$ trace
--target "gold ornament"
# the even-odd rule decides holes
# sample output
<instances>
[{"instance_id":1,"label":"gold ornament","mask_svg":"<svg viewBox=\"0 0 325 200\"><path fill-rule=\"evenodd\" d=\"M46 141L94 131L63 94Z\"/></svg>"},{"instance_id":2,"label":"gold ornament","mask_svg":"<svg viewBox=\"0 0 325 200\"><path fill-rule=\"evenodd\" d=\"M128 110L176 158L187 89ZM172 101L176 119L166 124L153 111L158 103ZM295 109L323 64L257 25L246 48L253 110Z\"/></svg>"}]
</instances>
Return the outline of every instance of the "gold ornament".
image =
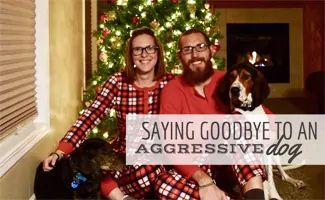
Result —
<instances>
[{"instance_id":1,"label":"gold ornament","mask_svg":"<svg viewBox=\"0 0 325 200\"><path fill-rule=\"evenodd\" d=\"M209 10L210 6L210 4L206 3L204 5L205 9Z\"/></svg>"},{"instance_id":2,"label":"gold ornament","mask_svg":"<svg viewBox=\"0 0 325 200\"><path fill-rule=\"evenodd\" d=\"M191 13L195 13L196 9L196 5L194 4L188 4L188 8L190 12Z\"/></svg>"},{"instance_id":3,"label":"gold ornament","mask_svg":"<svg viewBox=\"0 0 325 200\"><path fill-rule=\"evenodd\" d=\"M105 15L108 17L108 21L112 21L116 19L116 13L114 11L110 11Z\"/></svg>"},{"instance_id":4,"label":"gold ornament","mask_svg":"<svg viewBox=\"0 0 325 200\"><path fill-rule=\"evenodd\" d=\"M112 43L113 48L118 49L122 48L121 47L122 41L120 37L115 37L115 39Z\"/></svg>"},{"instance_id":5,"label":"gold ornament","mask_svg":"<svg viewBox=\"0 0 325 200\"><path fill-rule=\"evenodd\" d=\"M97 46L98 46L103 43L103 41L100 37L96 42Z\"/></svg>"},{"instance_id":6,"label":"gold ornament","mask_svg":"<svg viewBox=\"0 0 325 200\"><path fill-rule=\"evenodd\" d=\"M171 70L171 73L175 75L177 75L182 74L182 70L179 65L175 65Z\"/></svg>"},{"instance_id":7,"label":"gold ornament","mask_svg":"<svg viewBox=\"0 0 325 200\"><path fill-rule=\"evenodd\" d=\"M159 27L160 25L161 24L157 21L155 20L150 23L151 27L155 29Z\"/></svg>"},{"instance_id":8,"label":"gold ornament","mask_svg":"<svg viewBox=\"0 0 325 200\"><path fill-rule=\"evenodd\" d=\"M99 56L100 61L105 62L107 61L108 57L109 56L105 53L107 52L101 52Z\"/></svg>"}]
</instances>

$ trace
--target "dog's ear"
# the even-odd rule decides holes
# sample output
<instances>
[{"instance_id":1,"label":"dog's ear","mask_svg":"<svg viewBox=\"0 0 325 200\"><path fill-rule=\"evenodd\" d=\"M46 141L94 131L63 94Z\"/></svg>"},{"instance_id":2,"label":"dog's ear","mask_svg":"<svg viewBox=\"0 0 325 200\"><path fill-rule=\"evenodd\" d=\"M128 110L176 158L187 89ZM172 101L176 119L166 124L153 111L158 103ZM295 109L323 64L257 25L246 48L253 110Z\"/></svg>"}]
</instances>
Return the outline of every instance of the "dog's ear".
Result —
<instances>
[{"instance_id":1,"label":"dog's ear","mask_svg":"<svg viewBox=\"0 0 325 200\"><path fill-rule=\"evenodd\" d=\"M268 96L270 92L270 89L267 81L264 76L260 71L256 70L257 72L257 74L255 78L254 79L254 85L252 90L253 106L256 107L257 107L263 103L263 102Z\"/></svg>"},{"instance_id":2,"label":"dog's ear","mask_svg":"<svg viewBox=\"0 0 325 200\"><path fill-rule=\"evenodd\" d=\"M229 77L229 73L226 73L223 78L219 81L218 85L213 95L214 100L217 102L219 100L221 100L225 105L229 105L230 100L229 97L230 84Z\"/></svg>"}]
</instances>

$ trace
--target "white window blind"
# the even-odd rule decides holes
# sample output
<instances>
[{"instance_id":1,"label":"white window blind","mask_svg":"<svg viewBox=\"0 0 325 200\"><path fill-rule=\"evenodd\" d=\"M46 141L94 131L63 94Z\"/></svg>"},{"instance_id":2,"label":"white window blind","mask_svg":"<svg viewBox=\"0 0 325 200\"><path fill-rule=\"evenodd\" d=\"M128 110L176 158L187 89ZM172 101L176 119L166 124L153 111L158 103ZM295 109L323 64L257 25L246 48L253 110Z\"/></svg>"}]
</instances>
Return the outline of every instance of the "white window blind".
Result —
<instances>
[{"instance_id":1,"label":"white window blind","mask_svg":"<svg viewBox=\"0 0 325 200\"><path fill-rule=\"evenodd\" d=\"M18 127L24 123L31 120L37 116L35 74L35 18L35 0L0 0L0 140L12 132Z\"/></svg>"}]
</instances>

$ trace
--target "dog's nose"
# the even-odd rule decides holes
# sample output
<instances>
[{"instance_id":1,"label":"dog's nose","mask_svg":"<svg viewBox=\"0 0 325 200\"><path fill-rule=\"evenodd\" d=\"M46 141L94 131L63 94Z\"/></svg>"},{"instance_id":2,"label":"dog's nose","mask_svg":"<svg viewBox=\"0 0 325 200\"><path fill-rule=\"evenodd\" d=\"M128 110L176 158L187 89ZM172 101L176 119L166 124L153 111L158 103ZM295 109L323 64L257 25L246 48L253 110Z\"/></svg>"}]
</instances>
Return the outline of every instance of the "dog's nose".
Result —
<instances>
[{"instance_id":1,"label":"dog's nose","mask_svg":"<svg viewBox=\"0 0 325 200\"><path fill-rule=\"evenodd\" d=\"M230 91L232 95L237 96L239 95L240 89L237 87L232 87Z\"/></svg>"}]
</instances>

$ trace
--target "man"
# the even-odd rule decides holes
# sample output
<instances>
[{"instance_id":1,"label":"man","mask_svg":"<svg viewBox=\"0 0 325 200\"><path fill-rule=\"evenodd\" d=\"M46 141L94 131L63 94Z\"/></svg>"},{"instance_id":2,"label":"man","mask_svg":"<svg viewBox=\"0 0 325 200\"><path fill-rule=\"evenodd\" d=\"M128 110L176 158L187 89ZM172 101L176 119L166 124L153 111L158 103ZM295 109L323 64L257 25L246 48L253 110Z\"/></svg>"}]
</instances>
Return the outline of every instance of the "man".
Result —
<instances>
[{"instance_id":1,"label":"man","mask_svg":"<svg viewBox=\"0 0 325 200\"><path fill-rule=\"evenodd\" d=\"M213 49L206 34L198 30L192 29L183 33L178 40L178 55L183 67L183 74L170 82L163 90L161 95L160 114L225 114L227 110L226 106L221 103L215 101L212 96L219 82L225 73L221 71L213 70L212 65L211 58L213 54ZM174 166L167 172L160 175L156 183L155 189L158 191L160 199L190 199L223 200L228 199L226 194L218 186L214 184L211 166L179 165L181 166ZM263 185L262 183L265 178L265 174L262 166L250 165L235 165L232 169L238 180L245 198L248 199L264 199ZM224 180L216 180L219 182Z\"/></svg>"}]
</instances>

